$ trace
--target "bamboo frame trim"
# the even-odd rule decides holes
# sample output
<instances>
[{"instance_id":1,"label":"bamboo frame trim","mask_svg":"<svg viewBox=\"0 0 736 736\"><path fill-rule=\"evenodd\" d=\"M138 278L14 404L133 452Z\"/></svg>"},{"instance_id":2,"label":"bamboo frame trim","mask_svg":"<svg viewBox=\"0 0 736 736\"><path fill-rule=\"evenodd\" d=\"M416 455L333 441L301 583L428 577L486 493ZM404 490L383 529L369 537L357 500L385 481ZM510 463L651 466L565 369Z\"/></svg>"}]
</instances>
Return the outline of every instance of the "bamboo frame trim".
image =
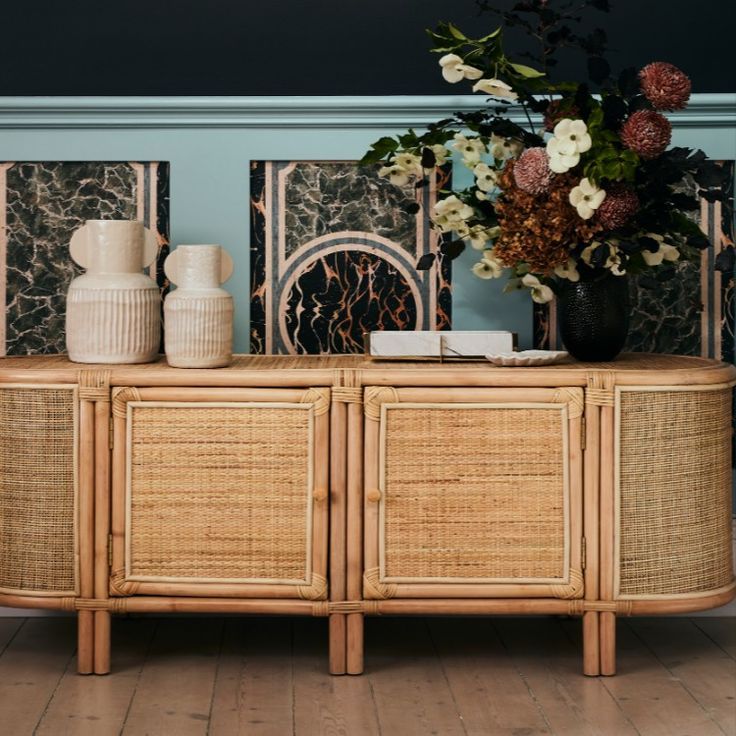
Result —
<instances>
[{"instance_id":1,"label":"bamboo frame trim","mask_svg":"<svg viewBox=\"0 0 736 736\"><path fill-rule=\"evenodd\" d=\"M624 601L651 600L656 601L701 599L736 589L736 580L726 586L715 590L676 594L638 594L620 595L620 580L621 496L620 477L621 393L626 392L676 392L713 391L733 388L736 384L736 379L725 383L694 385L657 386L637 385L615 386L614 420L614 544L613 599Z\"/></svg>"},{"instance_id":2,"label":"bamboo frame trim","mask_svg":"<svg viewBox=\"0 0 736 736\"><path fill-rule=\"evenodd\" d=\"M571 584L571 539L570 460L569 403L513 402L509 403L499 402L396 402L398 403L380 403L379 444L379 501L378 580L366 580L372 588L376 588L375 582L385 585L401 583L408 584L461 584L484 585L513 584L548 584L558 586ZM386 569L385 509L386 497L385 469L386 463L386 428L388 411L397 409L441 409L445 410L466 409L539 409L560 411L563 445L563 575L558 578L478 578L444 577L421 578L386 576Z\"/></svg>"},{"instance_id":3,"label":"bamboo frame trim","mask_svg":"<svg viewBox=\"0 0 736 736\"><path fill-rule=\"evenodd\" d=\"M82 400L95 401L110 401L110 379L111 371L108 369L101 369L93 368L80 370L78 379L79 387L79 397Z\"/></svg>"},{"instance_id":4,"label":"bamboo frame trim","mask_svg":"<svg viewBox=\"0 0 736 736\"><path fill-rule=\"evenodd\" d=\"M130 401L127 404L126 423L125 486L125 535L124 584L145 582L160 583L193 583L206 585L215 584L249 584L294 585L307 589L304 594L313 586L315 574L313 570L313 523L315 451L315 404L284 402L236 402ZM133 410L137 408L158 408L160 407L178 408L287 408L309 411L309 458L307 472L308 478L306 518L306 559L305 577L301 579L251 578L206 578L147 576L131 575L132 511L132 430ZM324 595L322 584L318 584L316 594ZM125 591L125 587L118 585L120 592Z\"/></svg>"},{"instance_id":5,"label":"bamboo frame trim","mask_svg":"<svg viewBox=\"0 0 736 736\"><path fill-rule=\"evenodd\" d=\"M74 561L73 565L74 583L74 589L65 591L38 591L27 589L0 588L0 594L15 595L31 595L35 597L57 597L76 596L80 595L81 578L80 571L79 514L79 494L80 490L79 475L80 451L80 413L79 388L76 384L56 383L0 383L0 390L9 389L43 389L68 390L72 392L73 404L73 461L72 466L73 488L73 502L72 506L73 520L73 551Z\"/></svg>"},{"instance_id":6,"label":"bamboo frame trim","mask_svg":"<svg viewBox=\"0 0 736 736\"><path fill-rule=\"evenodd\" d=\"M336 402L361 404L363 400L363 389L357 386L353 387L347 386L338 386L332 388L332 401Z\"/></svg>"},{"instance_id":7,"label":"bamboo frame trim","mask_svg":"<svg viewBox=\"0 0 736 736\"><path fill-rule=\"evenodd\" d=\"M731 591L736 591L736 580L725 586L710 590L678 594L641 594L619 595L617 589L615 592L617 600L634 602L637 601L646 601L650 600L663 601L669 600L673 601L686 600L696 600L727 593Z\"/></svg>"}]
</instances>

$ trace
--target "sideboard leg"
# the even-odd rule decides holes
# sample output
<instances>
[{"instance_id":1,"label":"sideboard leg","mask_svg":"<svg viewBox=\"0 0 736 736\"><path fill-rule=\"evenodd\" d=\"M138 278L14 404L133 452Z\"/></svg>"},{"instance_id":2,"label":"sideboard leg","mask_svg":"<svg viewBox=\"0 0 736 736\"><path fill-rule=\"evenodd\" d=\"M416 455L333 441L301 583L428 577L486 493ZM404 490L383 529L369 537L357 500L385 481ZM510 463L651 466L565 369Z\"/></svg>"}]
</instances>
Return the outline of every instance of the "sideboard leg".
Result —
<instances>
[{"instance_id":1,"label":"sideboard leg","mask_svg":"<svg viewBox=\"0 0 736 736\"><path fill-rule=\"evenodd\" d=\"M110 670L111 628L111 614L107 611L95 611L94 616L94 673L98 675L108 674Z\"/></svg>"},{"instance_id":2,"label":"sideboard leg","mask_svg":"<svg viewBox=\"0 0 736 736\"><path fill-rule=\"evenodd\" d=\"M77 613L78 633L77 662L77 670L79 674L92 674L94 670L94 611L81 610Z\"/></svg>"},{"instance_id":3,"label":"sideboard leg","mask_svg":"<svg viewBox=\"0 0 736 736\"><path fill-rule=\"evenodd\" d=\"M329 673L333 675L342 675L346 674L346 639L347 633L346 616L343 614L331 614L329 617Z\"/></svg>"},{"instance_id":4,"label":"sideboard leg","mask_svg":"<svg viewBox=\"0 0 736 736\"><path fill-rule=\"evenodd\" d=\"M616 617L614 613L604 612L600 614L600 635L601 646L600 650L601 662L601 674L608 676L616 674Z\"/></svg>"},{"instance_id":5,"label":"sideboard leg","mask_svg":"<svg viewBox=\"0 0 736 736\"><path fill-rule=\"evenodd\" d=\"M583 628L583 671L586 676L597 676L601 674L600 665L600 648L599 615L597 611L589 611L584 613L582 622Z\"/></svg>"},{"instance_id":6,"label":"sideboard leg","mask_svg":"<svg viewBox=\"0 0 736 736\"><path fill-rule=\"evenodd\" d=\"M364 667L364 616L361 612L356 614L349 614L347 617L347 673L353 675L362 674Z\"/></svg>"}]
</instances>

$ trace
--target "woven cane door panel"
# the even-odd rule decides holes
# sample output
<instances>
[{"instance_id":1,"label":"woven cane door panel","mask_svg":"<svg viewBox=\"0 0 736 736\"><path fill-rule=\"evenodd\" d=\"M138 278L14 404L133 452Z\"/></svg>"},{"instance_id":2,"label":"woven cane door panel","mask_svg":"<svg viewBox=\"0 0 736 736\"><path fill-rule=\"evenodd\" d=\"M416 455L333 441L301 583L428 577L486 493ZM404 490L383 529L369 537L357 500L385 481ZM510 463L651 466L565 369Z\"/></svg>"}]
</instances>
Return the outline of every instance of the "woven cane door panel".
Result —
<instances>
[{"instance_id":1,"label":"woven cane door panel","mask_svg":"<svg viewBox=\"0 0 736 736\"><path fill-rule=\"evenodd\" d=\"M125 581L149 582L147 592L156 592L156 583L237 584L273 585L277 590L268 595L290 597L324 577L324 570L313 568L313 500L315 457L315 424L326 420L326 416L315 418L314 405L306 403L129 402L127 406L127 464ZM326 448L317 448L317 462L326 463ZM209 595L237 594L212 590ZM320 538L317 547L327 543Z\"/></svg>"},{"instance_id":2,"label":"woven cane door panel","mask_svg":"<svg viewBox=\"0 0 736 736\"><path fill-rule=\"evenodd\" d=\"M619 390L617 406L617 556L618 564L616 585L619 598L638 598L692 596L728 586L733 581L731 535L731 388L717 388L705 390Z\"/></svg>"},{"instance_id":3,"label":"woven cane door panel","mask_svg":"<svg viewBox=\"0 0 736 736\"><path fill-rule=\"evenodd\" d=\"M424 586L445 586L448 591L458 585L457 595L508 595L508 585L536 585L538 595L567 595L570 591L551 590L570 583L569 420L567 404L438 402L385 403L381 411L378 448L378 482L380 493L378 528L378 586L398 584L397 594L411 595L412 586ZM468 592L468 586L478 586L475 592Z\"/></svg>"},{"instance_id":4,"label":"woven cane door panel","mask_svg":"<svg viewBox=\"0 0 736 736\"><path fill-rule=\"evenodd\" d=\"M77 586L75 530L77 439L77 412L76 391L73 387L0 387L0 592L30 592L36 595L75 595Z\"/></svg>"}]
</instances>

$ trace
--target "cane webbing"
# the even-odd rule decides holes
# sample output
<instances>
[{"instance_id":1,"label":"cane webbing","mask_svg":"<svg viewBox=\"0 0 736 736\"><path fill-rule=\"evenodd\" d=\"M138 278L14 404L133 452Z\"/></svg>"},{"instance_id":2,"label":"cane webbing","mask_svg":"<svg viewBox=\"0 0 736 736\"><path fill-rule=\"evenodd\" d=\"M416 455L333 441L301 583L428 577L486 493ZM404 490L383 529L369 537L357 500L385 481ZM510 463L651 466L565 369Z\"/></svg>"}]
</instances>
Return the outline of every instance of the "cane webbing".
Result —
<instances>
[{"instance_id":1,"label":"cane webbing","mask_svg":"<svg viewBox=\"0 0 736 736\"><path fill-rule=\"evenodd\" d=\"M565 495L562 421L560 409L506 408L435 408L431 406L387 409L385 435L384 530L385 580L415 578L506 579L563 578L565 570Z\"/></svg>"},{"instance_id":2,"label":"cane webbing","mask_svg":"<svg viewBox=\"0 0 736 736\"><path fill-rule=\"evenodd\" d=\"M731 390L726 388L717 390L649 391L622 391L620 395L619 478L620 595L666 595L694 593L716 589L728 584L732 578L730 511L731 507Z\"/></svg>"},{"instance_id":3,"label":"cane webbing","mask_svg":"<svg viewBox=\"0 0 736 736\"><path fill-rule=\"evenodd\" d=\"M140 406L132 409L130 457L130 537L129 576L147 578L306 581L311 562L308 557L308 498L311 482L311 414L306 408L270 407L204 407L193 404L189 406Z\"/></svg>"},{"instance_id":4,"label":"cane webbing","mask_svg":"<svg viewBox=\"0 0 736 736\"><path fill-rule=\"evenodd\" d=\"M0 589L52 593L75 593L75 552L74 529L75 503L75 398L72 389L54 388L0 388Z\"/></svg>"}]
</instances>

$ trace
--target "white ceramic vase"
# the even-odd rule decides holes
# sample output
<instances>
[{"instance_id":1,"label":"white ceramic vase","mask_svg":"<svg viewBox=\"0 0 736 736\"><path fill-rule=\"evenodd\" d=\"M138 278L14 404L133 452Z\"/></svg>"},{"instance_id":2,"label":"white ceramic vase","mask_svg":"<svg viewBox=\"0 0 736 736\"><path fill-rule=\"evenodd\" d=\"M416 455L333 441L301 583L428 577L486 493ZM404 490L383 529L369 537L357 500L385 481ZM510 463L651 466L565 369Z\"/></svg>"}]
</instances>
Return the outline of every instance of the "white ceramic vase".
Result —
<instances>
[{"instance_id":1,"label":"white ceramic vase","mask_svg":"<svg viewBox=\"0 0 736 736\"><path fill-rule=\"evenodd\" d=\"M157 237L139 221L90 220L75 232L70 243L70 252L74 261L86 269L86 273L74 279L70 285L67 298L66 325L66 340L69 359L82 363L142 363L156 360L160 344L161 316L161 300L159 288L154 280L142 271L156 259L158 248Z\"/></svg>"},{"instance_id":2,"label":"white ceramic vase","mask_svg":"<svg viewBox=\"0 0 736 736\"><path fill-rule=\"evenodd\" d=\"M168 279L179 287L167 295L164 304L165 334L165 351L168 363L173 367L188 368L214 368L228 366L232 360L233 320L233 298L221 285L232 275L233 265L230 256L218 245L179 245L166 259L164 269Z\"/></svg>"}]
</instances>

